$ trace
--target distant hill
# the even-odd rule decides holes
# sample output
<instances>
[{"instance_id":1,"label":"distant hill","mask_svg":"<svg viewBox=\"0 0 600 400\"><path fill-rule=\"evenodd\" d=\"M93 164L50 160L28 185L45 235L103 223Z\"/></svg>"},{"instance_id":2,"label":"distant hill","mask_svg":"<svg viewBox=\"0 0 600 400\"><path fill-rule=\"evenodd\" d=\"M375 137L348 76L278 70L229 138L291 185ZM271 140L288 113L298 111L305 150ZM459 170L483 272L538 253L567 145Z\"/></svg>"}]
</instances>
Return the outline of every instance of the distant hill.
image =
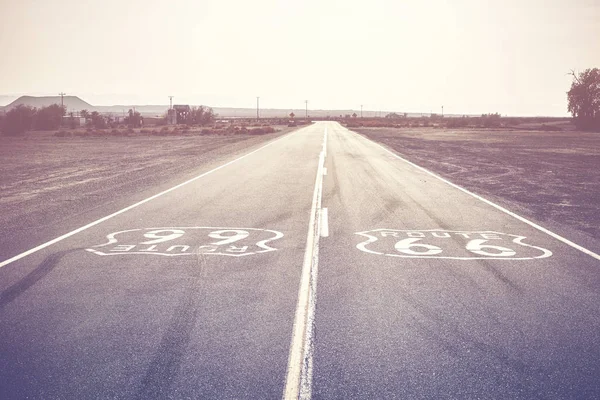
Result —
<instances>
[{"instance_id":1,"label":"distant hill","mask_svg":"<svg viewBox=\"0 0 600 400\"><path fill-rule=\"evenodd\" d=\"M0 95L0 108L5 106L15 100L18 96L14 96Z\"/></svg>"},{"instance_id":2,"label":"distant hill","mask_svg":"<svg viewBox=\"0 0 600 400\"><path fill-rule=\"evenodd\" d=\"M21 96L9 104L5 108L6 111L21 104L37 108L46 107L55 104L61 104L61 96L45 96L41 97L31 96ZM64 96L63 103L66 106L67 112L72 110L77 111L85 109L91 110L95 107L75 96Z\"/></svg>"}]
</instances>

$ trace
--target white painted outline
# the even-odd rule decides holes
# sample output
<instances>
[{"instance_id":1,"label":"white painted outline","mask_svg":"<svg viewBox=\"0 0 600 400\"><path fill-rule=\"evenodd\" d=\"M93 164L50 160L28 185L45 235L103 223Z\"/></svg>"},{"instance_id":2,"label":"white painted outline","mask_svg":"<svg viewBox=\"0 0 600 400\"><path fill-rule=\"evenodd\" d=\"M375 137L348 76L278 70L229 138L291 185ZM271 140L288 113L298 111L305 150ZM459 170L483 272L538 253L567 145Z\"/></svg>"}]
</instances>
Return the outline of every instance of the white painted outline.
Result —
<instances>
[{"instance_id":1,"label":"white painted outline","mask_svg":"<svg viewBox=\"0 0 600 400\"><path fill-rule=\"evenodd\" d=\"M319 161L316 176L307 237L307 241L302 269L298 300L295 314L284 389L282 398L286 400L299 399L310 400L312 395L313 355L314 345L314 322L316 303L316 296L318 269L319 242L321 226L320 212L322 200L323 172L325 157L325 148L327 140L327 129L325 129L322 150L319 156Z\"/></svg>"},{"instance_id":2,"label":"white painted outline","mask_svg":"<svg viewBox=\"0 0 600 400\"><path fill-rule=\"evenodd\" d=\"M354 233L368 238L367 241L357 244L356 248L364 252L380 255L403 258L436 259L469 260L529 260L546 258L554 255L550 250L540 247L524 243L521 241L528 238L524 236L516 235L493 231L479 231L432 229L415 229L409 230L387 229L376 229L372 230ZM366 246L379 240L379 238L368 234L368 232L381 232L379 231L402 232L437 232L460 233L487 233L504 235L513 237L512 242L521 246L533 248L542 252L542 255L537 257L456 257L416 255L404 255L393 253L387 253L377 252L367 249Z\"/></svg>"},{"instance_id":3,"label":"white painted outline","mask_svg":"<svg viewBox=\"0 0 600 400\"><path fill-rule=\"evenodd\" d=\"M578 250L600 261L600 255L577 244L541 226L501 206L451 182L432 172L412 162L407 160L384 146L355 132L345 128L347 130L378 146L388 153L410 165L449 185L485 203L505 213L562 242L577 250Z\"/></svg>"},{"instance_id":4,"label":"white painted outline","mask_svg":"<svg viewBox=\"0 0 600 400\"><path fill-rule=\"evenodd\" d=\"M282 238L284 236L281 232L272 230L255 228L223 227L162 227L158 228L142 228L119 231L107 235L108 242L103 244L92 246L93 248L87 248L86 251L102 256L131 255L157 255L170 257L179 256L191 256L200 254L207 255L220 255L234 257L241 257L255 254L259 254L279 250L266 245L266 243ZM122 233L146 230L174 230L172 229L185 230L201 229L216 230L233 230L256 231L267 232L275 234L275 236L255 243L256 245L264 250L240 254L234 253L222 253L212 252L200 253L196 252L186 253L170 253L148 252L114 252L106 253L93 249L99 247L104 247L118 242L115 236Z\"/></svg>"},{"instance_id":5,"label":"white painted outline","mask_svg":"<svg viewBox=\"0 0 600 400\"><path fill-rule=\"evenodd\" d=\"M321 233L321 237L329 237L328 213L328 208L322 208L320 213L321 217L321 222L322 226Z\"/></svg>"},{"instance_id":6,"label":"white painted outline","mask_svg":"<svg viewBox=\"0 0 600 400\"><path fill-rule=\"evenodd\" d=\"M34 253L81 232L123 213L182 187L212 173L232 164L249 156L284 139L299 131L294 131L268 143L261 147L235 159L177 185L152 196L131 205L74 230L60 236L10 258L4 261L0 262L0 268L1 268L27 256Z\"/></svg>"}]
</instances>

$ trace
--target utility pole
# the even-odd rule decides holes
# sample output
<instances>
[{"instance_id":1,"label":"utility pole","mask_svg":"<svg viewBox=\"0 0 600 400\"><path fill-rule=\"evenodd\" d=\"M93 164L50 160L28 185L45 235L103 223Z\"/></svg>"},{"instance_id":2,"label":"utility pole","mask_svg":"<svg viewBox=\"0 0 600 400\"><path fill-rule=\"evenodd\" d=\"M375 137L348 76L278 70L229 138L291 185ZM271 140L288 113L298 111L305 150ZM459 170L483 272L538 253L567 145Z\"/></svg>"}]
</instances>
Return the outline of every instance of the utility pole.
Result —
<instances>
[{"instance_id":1,"label":"utility pole","mask_svg":"<svg viewBox=\"0 0 600 400\"><path fill-rule=\"evenodd\" d=\"M67 93L61 92L59 94L61 97L61 108L64 108L64 101L63 99L66 94Z\"/></svg>"},{"instance_id":2,"label":"utility pole","mask_svg":"<svg viewBox=\"0 0 600 400\"><path fill-rule=\"evenodd\" d=\"M442 104L441 108L442 110L442 117L444 117L444 107Z\"/></svg>"},{"instance_id":3,"label":"utility pole","mask_svg":"<svg viewBox=\"0 0 600 400\"><path fill-rule=\"evenodd\" d=\"M361 107L360 117L363 118L363 105L361 104L360 108Z\"/></svg>"},{"instance_id":4,"label":"utility pole","mask_svg":"<svg viewBox=\"0 0 600 400\"><path fill-rule=\"evenodd\" d=\"M305 100L305 117L308 118L308 100Z\"/></svg>"},{"instance_id":5,"label":"utility pole","mask_svg":"<svg viewBox=\"0 0 600 400\"><path fill-rule=\"evenodd\" d=\"M61 92L59 94L61 97L61 109L63 113L61 116L61 124L60 124L62 127L62 118L65 114L64 103L64 96L67 93Z\"/></svg>"},{"instance_id":6,"label":"utility pole","mask_svg":"<svg viewBox=\"0 0 600 400\"><path fill-rule=\"evenodd\" d=\"M168 109L172 109L172 100L174 96L168 96L170 100L170 108Z\"/></svg>"},{"instance_id":7,"label":"utility pole","mask_svg":"<svg viewBox=\"0 0 600 400\"><path fill-rule=\"evenodd\" d=\"M256 99L257 99L257 103L256 116L258 122L259 119L259 101L260 97L257 96Z\"/></svg>"}]
</instances>

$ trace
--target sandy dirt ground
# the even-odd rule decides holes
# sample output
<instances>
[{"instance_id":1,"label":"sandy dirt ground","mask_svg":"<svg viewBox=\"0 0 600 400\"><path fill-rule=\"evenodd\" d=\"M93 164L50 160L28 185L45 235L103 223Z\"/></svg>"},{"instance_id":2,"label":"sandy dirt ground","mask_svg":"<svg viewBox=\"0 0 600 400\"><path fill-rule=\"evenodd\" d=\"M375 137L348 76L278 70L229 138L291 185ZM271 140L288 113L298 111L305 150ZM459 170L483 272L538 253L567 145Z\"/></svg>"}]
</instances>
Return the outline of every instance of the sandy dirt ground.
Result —
<instances>
[{"instance_id":1,"label":"sandy dirt ground","mask_svg":"<svg viewBox=\"0 0 600 400\"><path fill-rule=\"evenodd\" d=\"M393 149L407 159L491 200L496 200L539 221L549 221L568 226L595 238L600 238L600 134L577 132L510 131L496 130L461 130L422 128L418 129L356 128L354 130Z\"/></svg>"}]
</instances>

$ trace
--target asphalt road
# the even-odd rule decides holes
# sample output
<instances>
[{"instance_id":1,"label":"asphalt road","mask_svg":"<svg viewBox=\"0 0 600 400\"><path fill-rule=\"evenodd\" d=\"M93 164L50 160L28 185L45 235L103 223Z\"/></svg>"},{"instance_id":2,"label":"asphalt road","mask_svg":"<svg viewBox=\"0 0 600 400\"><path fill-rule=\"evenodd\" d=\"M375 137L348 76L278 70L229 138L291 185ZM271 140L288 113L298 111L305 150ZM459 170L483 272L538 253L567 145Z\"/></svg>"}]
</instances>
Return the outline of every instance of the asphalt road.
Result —
<instances>
[{"instance_id":1,"label":"asphalt road","mask_svg":"<svg viewBox=\"0 0 600 400\"><path fill-rule=\"evenodd\" d=\"M79 231L62 238L66 232L58 228L45 240L62 239L21 257L9 248L1 248L0 289L0 399L110 399L264 398L299 397L321 399L382 398L583 399L600 397L600 272L599 239L587 254L569 243L435 177L338 124L322 122L298 130L215 169L199 171L197 178L160 195L126 209L105 208L106 219L90 218ZM20 248L36 249L40 241L21 242Z\"/></svg>"}]
</instances>

